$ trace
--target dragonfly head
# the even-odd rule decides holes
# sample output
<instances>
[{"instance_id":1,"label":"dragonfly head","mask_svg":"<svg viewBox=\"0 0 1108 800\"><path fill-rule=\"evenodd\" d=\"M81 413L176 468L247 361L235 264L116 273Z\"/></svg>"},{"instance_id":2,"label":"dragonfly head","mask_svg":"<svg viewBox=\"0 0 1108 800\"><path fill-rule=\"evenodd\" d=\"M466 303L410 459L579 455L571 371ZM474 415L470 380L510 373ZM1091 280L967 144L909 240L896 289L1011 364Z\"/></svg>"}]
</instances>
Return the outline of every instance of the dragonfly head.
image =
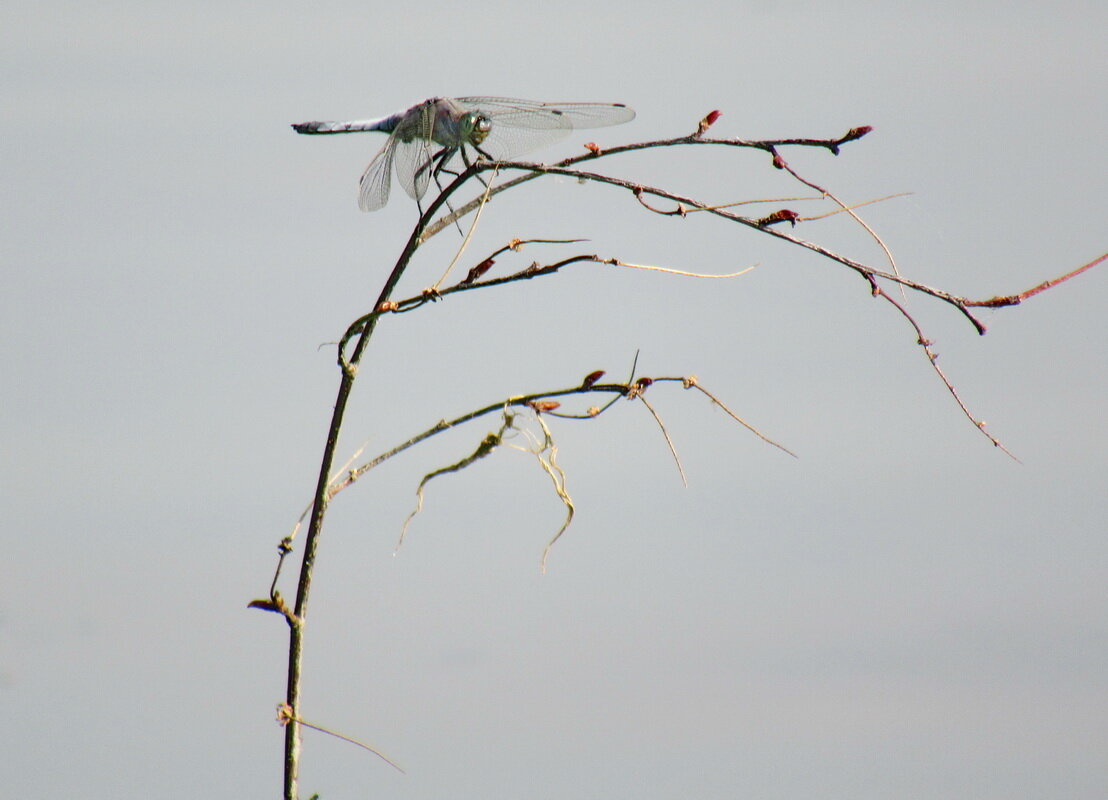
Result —
<instances>
[{"instance_id":1,"label":"dragonfly head","mask_svg":"<svg viewBox=\"0 0 1108 800\"><path fill-rule=\"evenodd\" d=\"M466 140L472 145L477 146L484 142L492 129L492 121L486 116L477 112L470 112L464 117L463 127Z\"/></svg>"}]
</instances>

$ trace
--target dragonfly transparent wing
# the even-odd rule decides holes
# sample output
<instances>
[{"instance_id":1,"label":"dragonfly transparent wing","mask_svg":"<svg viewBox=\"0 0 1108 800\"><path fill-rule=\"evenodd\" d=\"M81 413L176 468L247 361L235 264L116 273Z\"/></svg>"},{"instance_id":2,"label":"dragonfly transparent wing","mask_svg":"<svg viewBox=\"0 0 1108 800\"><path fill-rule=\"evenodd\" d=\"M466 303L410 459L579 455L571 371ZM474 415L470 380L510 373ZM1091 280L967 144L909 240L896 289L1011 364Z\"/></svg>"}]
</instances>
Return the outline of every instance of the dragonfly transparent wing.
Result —
<instances>
[{"instance_id":1,"label":"dragonfly transparent wing","mask_svg":"<svg viewBox=\"0 0 1108 800\"><path fill-rule=\"evenodd\" d=\"M391 137L370 163L361 177L359 183L359 208L364 211L374 211L384 207L387 203L389 198L395 148L395 140Z\"/></svg>"},{"instance_id":2,"label":"dragonfly transparent wing","mask_svg":"<svg viewBox=\"0 0 1108 800\"><path fill-rule=\"evenodd\" d=\"M599 103L551 103L507 98L485 97L457 98L457 103L469 110L477 111L489 117L493 128L482 147L496 158L507 158L537 149L565 138L572 130L603 127L630 122L635 116L635 111L623 105Z\"/></svg>"},{"instance_id":3,"label":"dragonfly transparent wing","mask_svg":"<svg viewBox=\"0 0 1108 800\"><path fill-rule=\"evenodd\" d=\"M426 138L419 137L408 141L395 141L394 149L397 180L408 195L418 201L425 194L434 164L434 158L439 148Z\"/></svg>"}]
</instances>

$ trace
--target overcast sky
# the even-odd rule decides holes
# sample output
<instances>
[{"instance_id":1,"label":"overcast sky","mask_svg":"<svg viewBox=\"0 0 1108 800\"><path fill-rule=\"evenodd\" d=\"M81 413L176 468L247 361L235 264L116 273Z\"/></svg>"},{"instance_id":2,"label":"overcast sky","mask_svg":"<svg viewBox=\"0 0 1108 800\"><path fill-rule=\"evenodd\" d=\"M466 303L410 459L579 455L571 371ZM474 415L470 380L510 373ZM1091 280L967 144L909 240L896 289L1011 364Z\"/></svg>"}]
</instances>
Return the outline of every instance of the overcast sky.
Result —
<instances>
[{"instance_id":1,"label":"overcast sky","mask_svg":"<svg viewBox=\"0 0 1108 800\"><path fill-rule=\"evenodd\" d=\"M737 280L716 283L583 264L556 277L456 297L383 322L364 363L337 458L381 452L437 421L513 394L572 385L597 368L622 378L639 351L639 375L694 375L747 420L798 454L796 460L763 443L693 394L659 384L649 394L683 460L686 489L649 412L627 402L591 423L550 421L578 514L540 575L539 558L564 511L535 461L511 449L434 483L398 554L394 547L422 474L467 455L497 421L488 418L399 458L335 500L321 546L308 631L303 716L384 750L408 775L339 740L306 732L302 792L338 798L1102 798L1108 795L1108 600L1105 266L1014 308L985 313L982 338L951 308L914 294L907 299L964 400L1022 463L993 448L948 396L904 321L846 268L720 219L653 216L624 191L547 178L491 202L461 264L464 270L513 237L588 238L586 245L536 248L497 260L502 272L581 251L707 273L757 267ZM862 211L910 278L975 298L1016 292L1093 260L1107 248L1104 3L590 3L516 3L8 3L0 14L3 217L0 361L3 525L0 594L1 795L14 798L279 797L286 625L245 605L268 591L278 545L310 498L339 375L329 346L372 303L416 216L403 192L373 215L357 210L357 180L383 136L296 137L289 122L386 115L434 94L627 102L639 115L630 125L578 133L533 157L554 161L595 140L603 146L682 135L712 108L724 112L712 133L741 138L830 137L867 123L875 131L841 151L785 150L789 163L851 204L908 192ZM610 173L721 203L812 194L750 151L669 148L599 162ZM802 224L794 233L884 269L883 253L858 226L839 218ZM405 297L434 282L461 241L449 230L423 249L398 292ZM767 205L813 214L823 206L793 199Z\"/></svg>"}]
</instances>

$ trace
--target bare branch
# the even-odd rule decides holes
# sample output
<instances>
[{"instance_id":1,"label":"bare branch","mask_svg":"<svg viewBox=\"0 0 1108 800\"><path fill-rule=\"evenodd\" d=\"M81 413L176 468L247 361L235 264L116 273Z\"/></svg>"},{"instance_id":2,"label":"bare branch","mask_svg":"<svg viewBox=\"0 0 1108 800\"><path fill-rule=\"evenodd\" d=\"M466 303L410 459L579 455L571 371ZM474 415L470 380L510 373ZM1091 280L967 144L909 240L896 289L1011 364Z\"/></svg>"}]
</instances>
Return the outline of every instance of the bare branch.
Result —
<instances>
[{"instance_id":1,"label":"bare branch","mask_svg":"<svg viewBox=\"0 0 1108 800\"><path fill-rule=\"evenodd\" d=\"M841 145L860 138L872 130L868 125L853 128L841 137L834 139L807 139L801 138L766 140L719 139L702 137L699 126L698 131L682 137L629 144L603 149L592 143L586 147L588 153L565 159L550 167L543 165L524 166L522 162L498 162L500 166L526 169L531 172L500 185L489 194L489 198L520 184L536 178L544 172L572 166L582 162L624 153L663 147L699 145L756 149L771 153L775 148L791 146L823 148L837 156ZM461 217L475 210L479 206L480 200L473 200L428 225L421 233L421 242L435 235ZM478 162L473 166L478 170L492 169L493 165L489 162Z\"/></svg>"}]
</instances>

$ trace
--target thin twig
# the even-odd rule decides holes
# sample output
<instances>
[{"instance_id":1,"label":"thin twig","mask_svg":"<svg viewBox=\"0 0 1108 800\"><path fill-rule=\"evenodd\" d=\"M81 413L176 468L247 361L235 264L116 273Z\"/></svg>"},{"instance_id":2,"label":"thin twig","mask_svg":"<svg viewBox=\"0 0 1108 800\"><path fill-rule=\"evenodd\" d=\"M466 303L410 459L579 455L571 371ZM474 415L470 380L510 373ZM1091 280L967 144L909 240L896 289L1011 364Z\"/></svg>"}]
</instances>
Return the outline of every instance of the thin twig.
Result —
<instances>
[{"instance_id":1,"label":"thin twig","mask_svg":"<svg viewBox=\"0 0 1108 800\"><path fill-rule=\"evenodd\" d=\"M866 230L873 240L879 245L891 267L893 274L899 277L900 273L895 260L891 251L881 237L855 212L854 208L849 206L825 188L802 176L787 163L775 150L774 154L774 166L787 172L803 184L829 198ZM902 298L907 299L905 286L901 283L900 288Z\"/></svg>"},{"instance_id":2,"label":"thin twig","mask_svg":"<svg viewBox=\"0 0 1108 800\"><path fill-rule=\"evenodd\" d=\"M676 451L675 446L662 420L656 410L640 392L636 397L648 410L654 418L659 427L677 466L683 484L687 489L688 485L687 477L680 459Z\"/></svg>"},{"instance_id":3,"label":"thin twig","mask_svg":"<svg viewBox=\"0 0 1108 800\"><path fill-rule=\"evenodd\" d=\"M705 138L694 133L684 136L605 148L590 149L584 154L562 160L548 170L570 166L599 158L642 150L675 146L704 146L750 148L770 152L775 148L789 146L812 147L825 149L834 154L838 154L840 145L860 138L870 131L862 125L835 139L806 139L802 138L767 140L752 140ZM428 225L422 235L421 242L435 235L461 217L475 210L478 204L478 200L473 200ZM502 184L489 194L490 198L519 184L535 179L545 170L539 169ZM474 165L480 169L491 169L492 162L478 162ZM520 162L498 162L502 167L514 166ZM546 165L534 165L542 168Z\"/></svg>"},{"instance_id":4,"label":"thin twig","mask_svg":"<svg viewBox=\"0 0 1108 800\"><path fill-rule=\"evenodd\" d=\"M932 348L932 342L926 338L919 325L910 313L899 303L885 292L879 289L874 282L873 287L874 295L883 298L895 307L914 329L917 335L917 342L922 348L930 364L963 413L985 437L1017 463L1021 463L1019 459L1010 451L994 436L986 430L985 422L978 419L969 409L952 383L937 363L938 355Z\"/></svg>"},{"instance_id":5,"label":"thin twig","mask_svg":"<svg viewBox=\"0 0 1108 800\"><path fill-rule=\"evenodd\" d=\"M311 723L293 714L290 707L283 703L278 706L278 722L284 726L294 721L303 726L337 738L367 750L403 774L406 774L404 769L393 760L378 750L365 743L322 726Z\"/></svg>"},{"instance_id":6,"label":"thin twig","mask_svg":"<svg viewBox=\"0 0 1108 800\"><path fill-rule=\"evenodd\" d=\"M1036 286L1014 295L991 298L987 300L975 301L966 301L966 305L985 307L999 307L1017 305L1026 299L1071 279L1108 259L1108 252L1090 262L1060 277L1045 281Z\"/></svg>"},{"instance_id":7,"label":"thin twig","mask_svg":"<svg viewBox=\"0 0 1108 800\"><path fill-rule=\"evenodd\" d=\"M487 184L473 220L461 244L443 274L431 288L431 292L437 292L467 248L471 240L488 200L493 184L499 170L494 170L493 175Z\"/></svg>"},{"instance_id":8,"label":"thin twig","mask_svg":"<svg viewBox=\"0 0 1108 800\"><path fill-rule=\"evenodd\" d=\"M796 453L765 435L756 428L733 412L730 408L700 384L696 376L690 376L683 381L685 388L695 388L706 396L732 418L765 442L779 449L795 458L799 458Z\"/></svg>"}]
</instances>

